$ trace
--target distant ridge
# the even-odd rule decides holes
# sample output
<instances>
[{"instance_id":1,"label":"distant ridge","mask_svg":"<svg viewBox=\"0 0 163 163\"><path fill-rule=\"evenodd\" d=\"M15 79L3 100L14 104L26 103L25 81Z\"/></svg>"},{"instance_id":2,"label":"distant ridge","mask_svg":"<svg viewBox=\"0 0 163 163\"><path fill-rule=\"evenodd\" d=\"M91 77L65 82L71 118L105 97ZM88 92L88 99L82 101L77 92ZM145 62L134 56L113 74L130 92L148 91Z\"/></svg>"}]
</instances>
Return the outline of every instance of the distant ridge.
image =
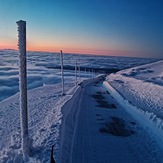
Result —
<instances>
[{"instance_id":1,"label":"distant ridge","mask_svg":"<svg viewBox=\"0 0 163 163\"><path fill-rule=\"evenodd\" d=\"M15 49L0 49L0 50L4 50L13 51L18 51Z\"/></svg>"},{"instance_id":2,"label":"distant ridge","mask_svg":"<svg viewBox=\"0 0 163 163\"><path fill-rule=\"evenodd\" d=\"M111 73L120 71L120 69L112 68L101 68L87 67L80 67L81 72L82 71L85 71L85 69L88 73L88 71L93 69L95 72L104 73ZM66 65L65 67L64 65L64 70L75 70L75 67L74 66ZM46 68L53 69L60 69L62 68L58 65L59 66L46 66Z\"/></svg>"}]
</instances>

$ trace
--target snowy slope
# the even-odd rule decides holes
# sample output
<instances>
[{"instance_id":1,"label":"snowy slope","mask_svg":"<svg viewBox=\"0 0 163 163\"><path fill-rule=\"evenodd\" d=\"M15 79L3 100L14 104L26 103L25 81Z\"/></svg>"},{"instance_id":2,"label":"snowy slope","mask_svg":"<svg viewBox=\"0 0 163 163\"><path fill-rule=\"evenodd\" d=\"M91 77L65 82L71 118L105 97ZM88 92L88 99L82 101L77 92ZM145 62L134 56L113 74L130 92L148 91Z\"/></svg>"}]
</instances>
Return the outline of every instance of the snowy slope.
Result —
<instances>
[{"instance_id":1,"label":"snowy slope","mask_svg":"<svg viewBox=\"0 0 163 163\"><path fill-rule=\"evenodd\" d=\"M104 84L112 93L114 97L118 99L121 104L137 119L146 127L155 134L158 138L158 142L161 142L162 148L163 146L163 138L162 140L163 134L163 61L158 61L160 62L157 62L141 66L124 70L118 72L107 76L106 82Z\"/></svg>"},{"instance_id":2,"label":"snowy slope","mask_svg":"<svg viewBox=\"0 0 163 163\"><path fill-rule=\"evenodd\" d=\"M62 97L61 94L61 86L56 84L51 86L46 86L34 89L28 91L28 102L29 124L29 136L32 140L32 145L31 149L32 157L27 161L32 162L49 162L50 158L51 148L53 144L55 151L56 158L58 154L58 148L57 143L59 135L59 129L62 122L62 116L61 108L65 103L66 101L70 99L75 92L78 87L77 87L72 84L67 84L65 88L67 95ZM12 163L23 162L21 150L20 145L21 138L20 133L20 126L19 103L19 94L17 94L5 100L0 103L0 156L0 162L10 162Z\"/></svg>"},{"instance_id":3,"label":"snowy slope","mask_svg":"<svg viewBox=\"0 0 163 163\"><path fill-rule=\"evenodd\" d=\"M162 157L161 151L153 140L146 133L139 124L139 122L133 120L108 93L101 85L102 84L93 79L95 81L86 81L81 86L81 87L70 84L66 85L66 96L61 97L61 86L59 85L45 86L28 91L29 99L28 97L29 107L29 135L32 140L31 154L28 161L30 163L36 163L49 162L52 144L54 146L55 158L57 162L64 162L68 163L67 159L75 163L84 161L97 162L112 162L113 160L117 162L121 160L129 162L160 162ZM0 122L1 126L0 135L0 162L5 163L11 163L16 162L23 163L21 150L20 149L20 138L19 109L18 94L5 100L0 103ZM127 134L131 129L132 133L129 137L115 136L111 134L99 133L100 129L104 128L109 122L111 125L113 117L116 117L123 120L128 129ZM109 104L114 104L117 109L111 109L99 106L96 99L97 94L98 95L102 96L107 100Z\"/></svg>"}]
</instances>

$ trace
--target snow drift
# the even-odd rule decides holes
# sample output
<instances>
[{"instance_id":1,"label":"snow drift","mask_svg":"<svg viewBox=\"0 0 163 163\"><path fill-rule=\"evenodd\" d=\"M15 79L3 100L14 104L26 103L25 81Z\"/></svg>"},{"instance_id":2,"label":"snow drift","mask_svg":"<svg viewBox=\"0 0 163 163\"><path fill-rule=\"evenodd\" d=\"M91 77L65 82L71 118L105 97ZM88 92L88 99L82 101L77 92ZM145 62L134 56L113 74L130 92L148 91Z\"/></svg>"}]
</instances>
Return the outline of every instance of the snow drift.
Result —
<instances>
[{"instance_id":1,"label":"snow drift","mask_svg":"<svg viewBox=\"0 0 163 163\"><path fill-rule=\"evenodd\" d=\"M105 82L103 83L105 87L109 90L113 97L116 98L119 103L135 118L145 127L152 136L156 137L156 139L161 147L163 147L163 138L162 140L163 134L163 90L163 61L159 61L154 63L141 66L120 71L117 73L112 74L108 76L107 77Z\"/></svg>"}]
</instances>

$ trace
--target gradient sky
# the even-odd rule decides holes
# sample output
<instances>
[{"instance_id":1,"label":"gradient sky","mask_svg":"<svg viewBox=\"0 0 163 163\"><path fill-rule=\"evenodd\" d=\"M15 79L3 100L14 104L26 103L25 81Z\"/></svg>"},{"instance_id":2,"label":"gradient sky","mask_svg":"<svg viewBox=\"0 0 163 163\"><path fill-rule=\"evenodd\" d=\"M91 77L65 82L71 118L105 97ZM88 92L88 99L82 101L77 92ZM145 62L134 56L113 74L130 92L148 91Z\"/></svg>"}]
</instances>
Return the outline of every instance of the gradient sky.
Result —
<instances>
[{"instance_id":1,"label":"gradient sky","mask_svg":"<svg viewBox=\"0 0 163 163\"><path fill-rule=\"evenodd\" d=\"M17 28L16 21L21 20L25 20L27 23L27 50L48 51L53 51L57 52L61 49L65 52L101 54L145 57L158 57L163 58L163 0L0 0L0 49L9 48L17 49Z\"/></svg>"}]
</instances>

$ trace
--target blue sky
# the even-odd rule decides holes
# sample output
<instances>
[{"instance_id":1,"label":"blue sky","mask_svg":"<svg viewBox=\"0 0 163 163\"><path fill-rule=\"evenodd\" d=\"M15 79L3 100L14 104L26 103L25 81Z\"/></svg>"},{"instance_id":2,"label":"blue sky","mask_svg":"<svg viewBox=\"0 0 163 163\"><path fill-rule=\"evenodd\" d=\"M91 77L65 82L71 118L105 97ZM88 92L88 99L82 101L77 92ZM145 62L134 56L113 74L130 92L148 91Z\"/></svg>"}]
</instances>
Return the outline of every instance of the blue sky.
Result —
<instances>
[{"instance_id":1,"label":"blue sky","mask_svg":"<svg viewBox=\"0 0 163 163\"><path fill-rule=\"evenodd\" d=\"M0 22L1 26L0 31L0 48L17 48L17 28L16 21L21 20L25 20L27 23L27 50L53 51L58 51L61 49L65 52L84 53L118 55L145 57L163 57L163 1L159 0L0 0Z\"/></svg>"}]
</instances>

